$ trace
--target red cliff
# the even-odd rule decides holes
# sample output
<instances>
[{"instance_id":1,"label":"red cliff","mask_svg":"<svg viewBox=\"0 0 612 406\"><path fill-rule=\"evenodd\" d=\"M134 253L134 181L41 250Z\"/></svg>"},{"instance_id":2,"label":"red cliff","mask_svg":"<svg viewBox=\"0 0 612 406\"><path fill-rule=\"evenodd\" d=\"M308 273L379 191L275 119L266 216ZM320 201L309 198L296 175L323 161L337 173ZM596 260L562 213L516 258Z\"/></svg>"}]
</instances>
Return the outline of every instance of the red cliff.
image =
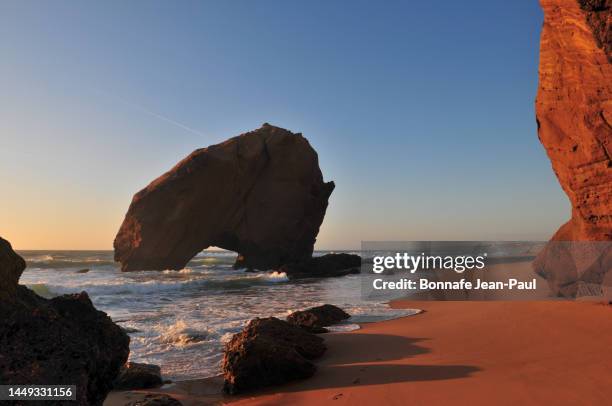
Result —
<instances>
[{"instance_id":1,"label":"red cliff","mask_svg":"<svg viewBox=\"0 0 612 406\"><path fill-rule=\"evenodd\" d=\"M608 242L612 240L612 71L611 0L541 0L545 18L541 36L540 53L539 82L536 104L538 135L551 161L553 169L572 206L572 217L552 237L552 241L597 241ZM575 296L578 281L600 283L608 269L576 266L570 270L553 269L553 263L559 262L561 245L552 243L540 256L536 262L536 270L548 279L555 293L565 296ZM598 258L593 260L608 263L601 255L610 257L609 244L597 244Z\"/></svg>"}]
</instances>

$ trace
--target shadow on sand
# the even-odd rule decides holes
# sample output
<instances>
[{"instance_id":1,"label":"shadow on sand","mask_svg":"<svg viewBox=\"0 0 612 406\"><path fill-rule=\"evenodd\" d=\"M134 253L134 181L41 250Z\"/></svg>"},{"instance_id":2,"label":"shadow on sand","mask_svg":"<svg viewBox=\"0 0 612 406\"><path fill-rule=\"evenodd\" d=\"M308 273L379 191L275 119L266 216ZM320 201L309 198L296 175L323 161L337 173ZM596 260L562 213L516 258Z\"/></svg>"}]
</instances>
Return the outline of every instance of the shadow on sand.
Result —
<instances>
[{"instance_id":1,"label":"shadow on sand","mask_svg":"<svg viewBox=\"0 0 612 406\"><path fill-rule=\"evenodd\" d=\"M427 338L410 338L394 335L380 334L355 333L351 334L334 334L324 335L329 348L325 355L316 362L318 370L313 377L279 386L267 388L249 393L248 396L253 396L283 392L297 392L307 390L339 388L368 385L377 385L395 383L443 380L465 378L481 370L477 367L466 365L420 365L408 364L407 359L431 352L430 349L419 344L428 340Z\"/></svg>"},{"instance_id":2,"label":"shadow on sand","mask_svg":"<svg viewBox=\"0 0 612 406\"><path fill-rule=\"evenodd\" d=\"M184 404L210 405L268 394L298 392L308 390L340 388L407 382L418 382L465 378L481 370L477 367L464 365L417 365L408 363L408 359L431 352L430 349L419 344L427 341L427 338L413 338L384 334L354 333L350 334L324 334L329 348L325 355L316 362L318 369L314 376L308 379L292 382L282 385L265 388L237 396L222 395L221 391L223 380L221 376L199 380L179 382L175 385L151 392L162 393L166 392L184 401L191 399Z\"/></svg>"}]
</instances>

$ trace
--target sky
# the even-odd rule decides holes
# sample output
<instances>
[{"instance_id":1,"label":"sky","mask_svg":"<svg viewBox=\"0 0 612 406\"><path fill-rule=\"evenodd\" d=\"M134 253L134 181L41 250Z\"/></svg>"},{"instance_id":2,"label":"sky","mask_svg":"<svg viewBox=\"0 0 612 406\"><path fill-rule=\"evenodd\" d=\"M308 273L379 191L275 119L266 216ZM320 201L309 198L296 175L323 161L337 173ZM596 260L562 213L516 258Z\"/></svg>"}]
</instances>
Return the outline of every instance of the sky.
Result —
<instances>
[{"instance_id":1,"label":"sky","mask_svg":"<svg viewBox=\"0 0 612 406\"><path fill-rule=\"evenodd\" d=\"M570 216L570 204L559 186L536 132L534 102L537 86L539 36L543 15L536 1L383 1L127 1L7 1L0 2L0 56L0 234L18 249L109 249L134 194L193 150L259 127L266 122L304 134L318 152L324 179L337 182L316 246L320 249L358 248L362 240L545 240Z\"/></svg>"}]
</instances>

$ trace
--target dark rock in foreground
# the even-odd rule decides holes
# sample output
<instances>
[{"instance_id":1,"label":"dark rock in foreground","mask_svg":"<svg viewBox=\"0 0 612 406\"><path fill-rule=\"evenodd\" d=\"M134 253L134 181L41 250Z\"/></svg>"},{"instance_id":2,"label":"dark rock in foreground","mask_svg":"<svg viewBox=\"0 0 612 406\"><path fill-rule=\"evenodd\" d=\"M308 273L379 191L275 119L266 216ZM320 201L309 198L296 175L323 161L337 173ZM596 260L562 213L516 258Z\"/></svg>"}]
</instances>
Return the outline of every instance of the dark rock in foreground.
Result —
<instances>
[{"instance_id":1,"label":"dark rock in foreground","mask_svg":"<svg viewBox=\"0 0 612 406\"><path fill-rule=\"evenodd\" d=\"M286 273L289 278L294 279L314 277L336 277L360 273L361 263L361 257L353 254L340 253L336 254L328 254L321 256L311 258L305 261L283 265L278 270Z\"/></svg>"},{"instance_id":2,"label":"dark rock in foreground","mask_svg":"<svg viewBox=\"0 0 612 406\"><path fill-rule=\"evenodd\" d=\"M124 406L180 406L183 404L176 399L169 396L161 394L147 394L144 399L128 403Z\"/></svg>"},{"instance_id":3,"label":"dark rock in foreground","mask_svg":"<svg viewBox=\"0 0 612 406\"><path fill-rule=\"evenodd\" d=\"M230 139L222 143L195 151L135 195L114 242L115 260L121 262L123 271L144 270L182 269L197 253L211 245L237 252L242 257L241 266L262 270L275 269L286 263L301 262L309 259L334 186L333 182L325 183L319 167L317 154L303 136L265 123L261 128Z\"/></svg>"},{"instance_id":4,"label":"dark rock in foreground","mask_svg":"<svg viewBox=\"0 0 612 406\"><path fill-rule=\"evenodd\" d=\"M284 321L272 317L262 319L258 318L251 320L241 333L234 335L226 347L222 367L224 379L224 391L231 394L236 394L267 386L282 384L293 380L311 377L317 369L310 360L320 357L326 350L323 339L302 329Z\"/></svg>"},{"instance_id":5,"label":"dark rock in foreground","mask_svg":"<svg viewBox=\"0 0 612 406\"><path fill-rule=\"evenodd\" d=\"M113 389L118 390L142 389L158 387L163 384L160 367L156 365L129 362L124 365L115 381Z\"/></svg>"},{"instance_id":6,"label":"dark rock in foreground","mask_svg":"<svg viewBox=\"0 0 612 406\"><path fill-rule=\"evenodd\" d=\"M60 296L49 300L41 297L25 287L17 284L26 263L12 249L8 242L0 238L0 365L0 383L14 385L37 384L41 385L76 384L76 401L58 401L54 404L79 405L101 405L122 365L126 362L129 352L129 338L106 314L95 309L86 293Z\"/></svg>"},{"instance_id":7,"label":"dark rock in foreground","mask_svg":"<svg viewBox=\"0 0 612 406\"><path fill-rule=\"evenodd\" d=\"M300 327L314 333L323 333L328 331L324 327L336 324L351 317L350 315L340 308L336 306L328 304L311 308L306 310L294 312L287 317L287 322Z\"/></svg>"}]
</instances>

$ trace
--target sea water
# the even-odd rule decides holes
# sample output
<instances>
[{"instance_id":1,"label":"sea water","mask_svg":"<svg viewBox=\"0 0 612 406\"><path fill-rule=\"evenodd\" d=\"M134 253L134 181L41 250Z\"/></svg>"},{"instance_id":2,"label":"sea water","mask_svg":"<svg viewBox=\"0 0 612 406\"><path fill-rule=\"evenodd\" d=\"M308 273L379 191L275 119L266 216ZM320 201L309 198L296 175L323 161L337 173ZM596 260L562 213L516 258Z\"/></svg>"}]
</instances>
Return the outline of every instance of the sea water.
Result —
<instances>
[{"instance_id":1,"label":"sea water","mask_svg":"<svg viewBox=\"0 0 612 406\"><path fill-rule=\"evenodd\" d=\"M182 380L209 377L219 374L224 344L252 318L274 316L283 318L293 311L327 303L339 306L352 315L351 319L335 327L335 331L359 328L356 323L384 320L417 313L417 310L393 310L383 303L363 300L361 296L361 274L336 278L321 278L290 281L283 272L249 272L233 269L236 254L223 251L205 251L199 254L182 270L122 272L114 261L112 251L20 251L28 265L19 282L45 297L86 291L97 308L105 312L130 335L130 360L160 365L165 379Z\"/></svg>"}]
</instances>

